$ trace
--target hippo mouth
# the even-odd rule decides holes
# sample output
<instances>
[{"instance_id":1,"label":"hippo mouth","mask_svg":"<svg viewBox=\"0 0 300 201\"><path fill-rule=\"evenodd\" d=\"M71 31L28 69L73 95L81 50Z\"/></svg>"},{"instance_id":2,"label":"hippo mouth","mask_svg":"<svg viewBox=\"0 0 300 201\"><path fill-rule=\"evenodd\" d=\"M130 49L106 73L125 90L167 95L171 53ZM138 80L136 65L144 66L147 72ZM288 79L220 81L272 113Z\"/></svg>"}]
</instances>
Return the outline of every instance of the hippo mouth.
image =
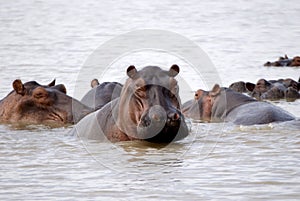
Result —
<instances>
[{"instance_id":1,"label":"hippo mouth","mask_svg":"<svg viewBox=\"0 0 300 201\"><path fill-rule=\"evenodd\" d=\"M176 112L160 112L154 111L156 112L150 111L145 113L142 117L137 129L138 138L151 142L160 143L168 143L182 139L188 135L188 130L184 120L183 116L180 112L176 110Z\"/></svg>"},{"instance_id":2,"label":"hippo mouth","mask_svg":"<svg viewBox=\"0 0 300 201\"><path fill-rule=\"evenodd\" d=\"M51 111L47 116L47 121L52 122L50 123L55 122L60 124L62 123L66 123L66 119L63 114L61 114L58 112Z\"/></svg>"}]
</instances>

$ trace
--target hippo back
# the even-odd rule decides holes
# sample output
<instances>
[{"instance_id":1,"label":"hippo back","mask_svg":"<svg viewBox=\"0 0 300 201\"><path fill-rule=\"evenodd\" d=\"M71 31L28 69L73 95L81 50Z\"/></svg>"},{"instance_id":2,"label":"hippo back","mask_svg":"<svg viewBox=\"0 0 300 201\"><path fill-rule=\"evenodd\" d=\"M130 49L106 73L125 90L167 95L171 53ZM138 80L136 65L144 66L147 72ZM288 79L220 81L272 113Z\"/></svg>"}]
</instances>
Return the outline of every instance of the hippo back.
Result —
<instances>
[{"instance_id":1,"label":"hippo back","mask_svg":"<svg viewBox=\"0 0 300 201\"><path fill-rule=\"evenodd\" d=\"M229 113L235 108L248 103L256 101L256 100L250 97L227 88L222 88L220 93L216 98L212 107L212 120L215 121L223 121L228 114Z\"/></svg>"},{"instance_id":2,"label":"hippo back","mask_svg":"<svg viewBox=\"0 0 300 201\"><path fill-rule=\"evenodd\" d=\"M240 125L244 125L265 124L275 122L287 121L294 120L294 118L291 114L284 110L276 106L266 102L260 102L256 101L258 102L253 102L242 105L234 109L226 116L225 120Z\"/></svg>"},{"instance_id":3,"label":"hippo back","mask_svg":"<svg viewBox=\"0 0 300 201\"><path fill-rule=\"evenodd\" d=\"M106 104L112 100L120 96L120 93L122 89L122 84L121 84L117 82L104 82L102 83L96 87L93 88L89 91L87 93L81 100L81 102L89 107L94 108L92 109L97 110L101 108Z\"/></svg>"}]
</instances>

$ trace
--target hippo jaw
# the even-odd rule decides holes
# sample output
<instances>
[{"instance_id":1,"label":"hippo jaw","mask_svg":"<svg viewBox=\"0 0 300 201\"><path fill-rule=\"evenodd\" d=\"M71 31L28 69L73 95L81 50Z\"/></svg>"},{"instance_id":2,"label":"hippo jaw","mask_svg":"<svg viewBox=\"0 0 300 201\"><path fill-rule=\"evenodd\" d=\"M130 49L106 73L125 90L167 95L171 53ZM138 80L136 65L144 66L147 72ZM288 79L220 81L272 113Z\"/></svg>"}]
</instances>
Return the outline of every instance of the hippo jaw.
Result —
<instances>
[{"instance_id":1,"label":"hippo jaw","mask_svg":"<svg viewBox=\"0 0 300 201\"><path fill-rule=\"evenodd\" d=\"M16 111L19 111L17 116L16 114L16 122L19 122L25 124L43 124L56 127L57 126L61 126L71 122L69 120L67 112L60 110L60 109L53 106L41 105L37 105L34 100L30 99L29 100L23 101L16 107Z\"/></svg>"},{"instance_id":2,"label":"hippo jaw","mask_svg":"<svg viewBox=\"0 0 300 201\"><path fill-rule=\"evenodd\" d=\"M143 139L150 142L161 143L169 143L173 141L177 141L182 139L188 135L188 130L183 116L178 110L174 109L168 112L149 110L143 114L137 128L137 135L139 139Z\"/></svg>"}]
</instances>

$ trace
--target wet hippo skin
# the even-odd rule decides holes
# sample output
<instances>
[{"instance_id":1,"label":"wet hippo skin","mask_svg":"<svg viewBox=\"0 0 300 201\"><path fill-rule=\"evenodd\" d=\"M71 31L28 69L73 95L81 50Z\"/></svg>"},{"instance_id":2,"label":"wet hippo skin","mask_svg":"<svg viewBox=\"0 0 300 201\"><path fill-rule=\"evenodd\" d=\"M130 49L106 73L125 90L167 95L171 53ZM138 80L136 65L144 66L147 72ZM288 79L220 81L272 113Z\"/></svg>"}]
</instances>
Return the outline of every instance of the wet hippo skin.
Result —
<instances>
[{"instance_id":1,"label":"wet hippo skin","mask_svg":"<svg viewBox=\"0 0 300 201\"><path fill-rule=\"evenodd\" d=\"M137 140L142 140L159 143L167 143L182 139L188 135L188 129L184 117L180 111L181 104L177 82L175 78L179 71L178 65L174 65L167 71L155 66L148 66L138 71L134 66L127 67L127 79L123 87L119 98L114 99L99 110L83 118L74 128L71 132L83 138L101 140L106 140L114 142L118 141Z\"/></svg>"},{"instance_id":2,"label":"wet hippo skin","mask_svg":"<svg viewBox=\"0 0 300 201\"><path fill-rule=\"evenodd\" d=\"M107 103L116 98L119 97L122 89L122 84L121 84L117 82L104 82L95 86L85 94L81 100L81 102L89 107L94 108L92 109L97 110L101 108Z\"/></svg>"},{"instance_id":3,"label":"wet hippo skin","mask_svg":"<svg viewBox=\"0 0 300 201\"><path fill-rule=\"evenodd\" d=\"M258 100L270 100L272 101L277 100L284 99L287 101L294 101L300 98L300 92L299 94L300 87L300 83L292 79L289 78L285 79L271 80L259 79L256 84L250 83L252 82L247 82L241 81L232 83L229 87L231 89L237 92L244 93L245 93L257 99Z\"/></svg>"},{"instance_id":4,"label":"wet hippo skin","mask_svg":"<svg viewBox=\"0 0 300 201\"><path fill-rule=\"evenodd\" d=\"M282 67L286 66L291 67L296 67L300 66L300 57L298 56L296 56L292 59L288 58L288 56L286 55L283 57L279 57L277 61L271 62L269 61L264 64L264 66L267 66Z\"/></svg>"},{"instance_id":5,"label":"wet hippo skin","mask_svg":"<svg viewBox=\"0 0 300 201\"><path fill-rule=\"evenodd\" d=\"M258 80L256 84L246 83L246 87L249 92L248 94L258 100L274 100L285 99L289 101L293 101L299 98L300 96L298 92L300 88L299 87L299 83L292 79L288 78L286 79L272 80L266 81L268 80L262 79Z\"/></svg>"},{"instance_id":6,"label":"wet hippo skin","mask_svg":"<svg viewBox=\"0 0 300 201\"><path fill-rule=\"evenodd\" d=\"M231 122L235 124L244 125L265 124L273 122L294 120L294 117L286 111L270 103L259 101L256 100L243 94L239 93L227 88L222 88L218 85L215 85L211 91L198 90L196 93L197 97L192 103L193 104L187 106L188 109L183 108L184 114L187 117L192 118L198 120L202 120L212 122L219 122L226 121Z\"/></svg>"},{"instance_id":7,"label":"wet hippo skin","mask_svg":"<svg viewBox=\"0 0 300 201\"><path fill-rule=\"evenodd\" d=\"M27 124L45 124L53 126L63 126L67 124L72 124L77 122L86 115L92 111L92 109L84 105L77 100L67 95L65 86L61 84L59 85L55 85L55 80L48 85L41 85L34 81L27 82L23 84L21 80L18 79L13 82L13 86L14 90L10 92L7 96L0 101L0 123Z\"/></svg>"}]
</instances>

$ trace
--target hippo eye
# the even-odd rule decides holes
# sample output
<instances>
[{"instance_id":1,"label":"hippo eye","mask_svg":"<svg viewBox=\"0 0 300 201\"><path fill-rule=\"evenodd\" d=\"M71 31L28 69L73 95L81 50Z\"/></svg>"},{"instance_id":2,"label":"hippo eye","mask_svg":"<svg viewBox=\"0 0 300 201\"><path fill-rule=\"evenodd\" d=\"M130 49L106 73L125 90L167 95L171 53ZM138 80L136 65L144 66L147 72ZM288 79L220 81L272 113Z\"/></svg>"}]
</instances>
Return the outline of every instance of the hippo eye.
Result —
<instances>
[{"instance_id":1,"label":"hippo eye","mask_svg":"<svg viewBox=\"0 0 300 201\"><path fill-rule=\"evenodd\" d=\"M170 91L171 94L172 92L172 95L176 96L174 95L178 94L179 90L179 87L177 85L173 87Z\"/></svg>"},{"instance_id":2,"label":"hippo eye","mask_svg":"<svg viewBox=\"0 0 300 201\"><path fill-rule=\"evenodd\" d=\"M138 87L136 90L136 92L146 91L146 86L140 86L142 87Z\"/></svg>"}]
</instances>

